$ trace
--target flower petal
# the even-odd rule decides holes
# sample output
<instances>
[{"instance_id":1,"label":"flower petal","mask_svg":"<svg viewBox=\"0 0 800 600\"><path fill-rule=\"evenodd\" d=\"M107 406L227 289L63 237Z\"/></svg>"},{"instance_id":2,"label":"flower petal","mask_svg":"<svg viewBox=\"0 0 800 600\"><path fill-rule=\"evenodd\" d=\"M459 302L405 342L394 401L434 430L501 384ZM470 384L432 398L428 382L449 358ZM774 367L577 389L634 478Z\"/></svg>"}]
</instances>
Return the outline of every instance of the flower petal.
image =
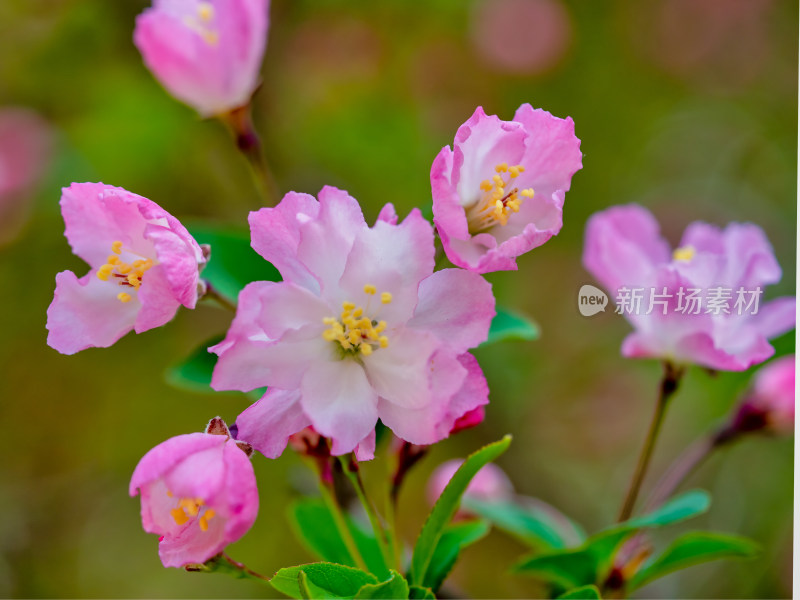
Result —
<instances>
[{"instance_id":1,"label":"flower petal","mask_svg":"<svg viewBox=\"0 0 800 600\"><path fill-rule=\"evenodd\" d=\"M135 326L136 334L164 325L174 317L180 305L174 294L166 273L166 269L163 264L158 264L146 271L142 278L142 285L136 294L141 305L141 309L136 317ZM195 264L195 273L197 268Z\"/></svg>"},{"instance_id":2,"label":"flower petal","mask_svg":"<svg viewBox=\"0 0 800 600\"><path fill-rule=\"evenodd\" d=\"M280 456L287 445L289 437L311 424L310 420L303 411L300 402L300 390L281 390L277 388L270 388L260 400L250 406L237 417L236 422L238 429L238 438L249 443L257 450L268 458L276 458Z\"/></svg>"}]
</instances>

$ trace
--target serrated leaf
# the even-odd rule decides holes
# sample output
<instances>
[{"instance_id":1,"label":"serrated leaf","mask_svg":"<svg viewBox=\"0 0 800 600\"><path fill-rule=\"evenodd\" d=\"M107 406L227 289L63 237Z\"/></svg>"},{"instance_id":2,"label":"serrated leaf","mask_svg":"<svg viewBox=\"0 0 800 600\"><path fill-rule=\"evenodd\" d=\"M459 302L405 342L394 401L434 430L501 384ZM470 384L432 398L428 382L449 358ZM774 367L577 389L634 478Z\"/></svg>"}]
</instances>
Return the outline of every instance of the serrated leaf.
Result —
<instances>
[{"instance_id":1,"label":"serrated leaf","mask_svg":"<svg viewBox=\"0 0 800 600\"><path fill-rule=\"evenodd\" d=\"M340 536L333 517L324 502L316 498L306 498L294 502L289 508L289 517L298 538L306 544L309 549L322 559L326 561L354 567L357 566ZM378 544L374 537L360 528L349 516L344 516L356 545L366 564L367 568L381 580L390 576Z\"/></svg>"},{"instance_id":2,"label":"serrated leaf","mask_svg":"<svg viewBox=\"0 0 800 600\"><path fill-rule=\"evenodd\" d=\"M742 536L701 531L695 531L683 535L678 538L657 558L639 571L630 581L629 589L634 590L656 579L678 570L706 562L724 559L748 559L756 556L760 549L757 543Z\"/></svg>"},{"instance_id":3,"label":"serrated leaf","mask_svg":"<svg viewBox=\"0 0 800 600\"><path fill-rule=\"evenodd\" d=\"M556 598L558 599L569 600L594 600L602 598L599 589L594 585L589 585L571 589Z\"/></svg>"},{"instance_id":4,"label":"serrated leaf","mask_svg":"<svg viewBox=\"0 0 800 600\"><path fill-rule=\"evenodd\" d=\"M429 569L422 584L434 591L438 590L455 564L461 551L466 547L485 537L490 532L490 526L488 522L483 520L474 520L448 525L441 537L434 552Z\"/></svg>"},{"instance_id":5,"label":"serrated leaf","mask_svg":"<svg viewBox=\"0 0 800 600\"><path fill-rule=\"evenodd\" d=\"M217 393L210 387L213 370L216 364L217 356L208 352L208 348L222 341L225 336L215 336L199 346L184 360L168 368L165 372L165 380L171 385L176 388L193 392L208 393Z\"/></svg>"},{"instance_id":6,"label":"serrated leaf","mask_svg":"<svg viewBox=\"0 0 800 600\"><path fill-rule=\"evenodd\" d=\"M467 457L451 479L435 504L424 525L416 542L411 561L410 580L412 584L419 585L424 581L434 552L446 526L453 516L458 508L461 497L475 474L485 465L494 460L509 448L511 437L507 435L501 440L485 446Z\"/></svg>"},{"instance_id":7,"label":"serrated leaf","mask_svg":"<svg viewBox=\"0 0 800 600\"><path fill-rule=\"evenodd\" d=\"M428 588L422 586L412 585L409 589L409 600L436 600L435 594Z\"/></svg>"},{"instance_id":8,"label":"serrated leaf","mask_svg":"<svg viewBox=\"0 0 800 600\"><path fill-rule=\"evenodd\" d=\"M529 545L542 550L557 550L581 544L585 539L585 534L579 526L567 517L545 503L528 504L524 505L514 501L488 501L465 496L462 507L470 512L489 520L493 525Z\"/></svg>"},{"instance_id":9,"label":"serrated leaf","mask_svg":"<svg viewBox=\"0 0 800 600\"><path fill-rule=\"evenodd\" d=\"M376 577L361 570L346 566L332 563L323 562L296 566L280 569L270 580L270 584L277 590L293 598L298 599L304 598L304 593L312 598L341 599L352 599L364 585L380 583ZM301 571L304 575L302 579L303 588L301 590Z\"/></svg>"},{"instance_id":10,"label":"serrated leaf","mask_svg":"<svg viewBox=\"0 0 800 600\"><path fill-rule=\"evenodd\" d=\"M250 245L250 235L247 230L234 227L222 227L204 223L195 223L188 226L190 232L200 244L207 244L211 246L211 257L200 276L210 282L218 292L233 302L237 300L239 291L252 281L282 281L276 268L255 252Z\"/></svg>"},{"instance_id":11,"label":"serrated leaf","mask_svg":"<svg viewBox=\"0 0 800 600\"><path fill-rule=\"evenodd\" d=\"M514 340L531 341L540 338L540 327L530 318L508 310L501 307L497 307L497 313L493 319L490 328L487 341L482 345L486 345L502 341Z\"/></svg>"},{"instance_id":12,"label":"serrated leaf","mask_svg":"<svg viewBox=\"0 0 800 600\"><path fill-rule=\"evenodd\" d=\"M391 577L386 581L376 584L368 584L362 587L355 596L356 599L385 599L389 600L404 599L409 598L409 586L405 579L397 571L391 571Z\"/></svg>"}]
</instances>

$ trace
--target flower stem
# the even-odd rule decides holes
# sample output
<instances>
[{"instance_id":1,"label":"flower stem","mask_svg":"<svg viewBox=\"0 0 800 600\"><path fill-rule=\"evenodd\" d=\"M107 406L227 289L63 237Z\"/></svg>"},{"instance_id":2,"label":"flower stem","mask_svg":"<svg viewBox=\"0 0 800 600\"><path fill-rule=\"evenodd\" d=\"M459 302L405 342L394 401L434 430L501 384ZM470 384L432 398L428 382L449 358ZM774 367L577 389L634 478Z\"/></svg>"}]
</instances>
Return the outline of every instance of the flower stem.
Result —
<instances>
[{"instance_id":1,"label":"flower stem","mask_svg":"<svg viewBox=\"0 0 800 600\"><path fill-rule=\"evenodd\" d=\"M368 571L363 558L360 553L344 516L343 512L334 492L332 479L326 478L320 469L314 468L318 476L318 486L323 500L332 516L339 535L355 565L361 570Z\"/></svg>"},{"instance_id":2,"label":"flower stem","mask_svg":"<svg viewBox=\"0 0 800 600\"><path fill-rule=\"evenodd\" d=\"M264 157L261 142L253 124L250 104L231 111L219 118L230 128L238 149L246 159L251 169L255 184L265 206L272 206L276 204L279 196L277 185Z\"/></svg>"},{"instance_id":3,"label":"flower stem","mask_svg":"<svg viewBox=\"0 0 800 600\"><path fill-rule=\"evenodd\" d=\"M664 374L661 381L658 398L653 416L648 430L642 450L617 521L622 522L630 518L632 513L642 484L646 474L669 401L676 391L682 377L684 370L676 367L667 360L664 364Z\"/></svg>"},{"instance_id":4,"label":"flower stem","mask_svg":"<svg viewBox=\"0 0 800 600\"><path fill-rule=\"evenodd\" d=\"M248 579L254 579L266 582L270 582L270 577L261 574L249 568L244 564L234 560L223 552L208 560L205 564L194 564L185 566L185 570L191 572L202 572L211 573L213 572L226 573L237 578Z\"/></svg>"},{"instance_id":5,"label":"flower stem","mask_svg":"<svg viewBox=\"0 0 800 600\"><path fill-rule=\"evenodd\" d=\"M217 304L226 309L236 313L237 309L237 304L231 301L219 292L211 283L204 279L206 290L202 298L207 298L216 301Z\"/></svg>"},{"instance_id":6,"label":"flower stem","mask_svg":"<svg viewBox=\"0 0 800 600\"><path fill-rule=\"evenodd\" d=\"M396 558L390 548L391 545L393 549L394 544L389 543L386 532L382 525L375 509L368 497L361 478L358 463L354 456L351 454L347 457L342 456L338 457L342 465L345 474L353 486L359 499L367 514L375 536L381 551L386 566L394 564Z\"/></svg>"}]
</instances>

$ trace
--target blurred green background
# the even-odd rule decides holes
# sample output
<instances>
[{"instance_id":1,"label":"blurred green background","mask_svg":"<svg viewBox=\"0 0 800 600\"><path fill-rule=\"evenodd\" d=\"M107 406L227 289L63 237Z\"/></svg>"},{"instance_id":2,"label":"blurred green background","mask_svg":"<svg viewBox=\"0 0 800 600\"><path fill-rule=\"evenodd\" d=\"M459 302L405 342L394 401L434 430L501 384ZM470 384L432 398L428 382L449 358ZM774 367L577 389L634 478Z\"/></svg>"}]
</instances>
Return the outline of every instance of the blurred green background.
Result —
<instances>
[{"instance_id":1,"label":"blurred green background","mask_svg":"<svg viewBox=\"0 0 800 600\"><path fill-rule=\"evenodd\" d=\"M583 319L576 310L577 289L592 280L581 266L582 235L589 214L613 204L639 201L654 211L673 244L690 221L754 221L766 230L786 274L767 296L795 293L798 4L791 0L451 0L362 2L338 0L272 0L270 38L254 117L281 191L317 192L324 183L345 188L361 201L370 220L387 201L402 214L430 202L429 171L433 158L478 105L508 120L524 101L574 119L585 162L567 196L562 234L519 260L520 271L489 275L500 303L537 318L544 332L539 342L500 344L476 351L492 390L485 424L441 443L411 476L402 497L401 521L406 539L412 542L427 511L423 488L434 466L511 432L515 442L500 462L520 492L554 504L593 530L612 522L624 492L652 409L660 367L653 361L625 361L617 350L629 327L613 313ZM58 270L86 271L68 249L58 208L59 189L73 181L104 181L149 197L180 218L240 224L260 204L246 167L221 124L202 121L164 93L144 67L131 39L135 16L149 4L142 0L4 0L0 4L0 106L30 106L52 125L56 149L29 201L35 206L23 231L0 248L0 279L3 283L0 358L0 597L255 597L276 595L269 587L160 567L156 537L142 533L137 500L127 497L128 478L143 452L172 435L199 430L215 414L232 422L248 401L239 394L196 394L167 387L162 370L229 325L230 314L211 306L181 312L169 326L138 336L130 334L112 348L62 356L46 346L45 316ZM713 492L713 509L691 525L752 536L766 548L758 561L695 567L642 589L641 597L790 598L792 568L793 440L757 438L716 455L689 483ZM309 482L297 457L288 451L278 462L255 457L263 505L253 531L229 549L232 556L265 574L312 558L294 539L284 514L288 503ZM721 419L745 388L752 373L711 375L693 368L671 407L651 472L657 475L685 445ZM534 597L542 593L534 581L504 573L524 549L498 532L465 552L450 581L451 592L476 597ZM384 476L383 463L366 466L366 477L375 484ZM794 351L794 333L776 341L779 355Z\"/></svg>"}]
</instances>

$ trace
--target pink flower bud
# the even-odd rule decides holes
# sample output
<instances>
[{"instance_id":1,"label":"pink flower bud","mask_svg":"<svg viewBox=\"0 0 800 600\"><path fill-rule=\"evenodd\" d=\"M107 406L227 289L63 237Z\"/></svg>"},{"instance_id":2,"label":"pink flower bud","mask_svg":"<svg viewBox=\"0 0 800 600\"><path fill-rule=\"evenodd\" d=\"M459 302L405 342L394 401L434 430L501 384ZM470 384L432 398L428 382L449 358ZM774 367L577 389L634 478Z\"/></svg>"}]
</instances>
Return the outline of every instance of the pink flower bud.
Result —
<instances>
[{"instance_id":1,"label":"pink flower bud","mask_svg":"<svg viewBox=\"0 0 800 600\"><path fill-rule=\"evenodd\" d=\"M154 0L152 8L145 10L137 19L133 40L143 56L145 64L171 95L194 108L204 117L223 114L246 104L259 84L259 73L267 38L269 0Z\"/></svg>"},{"instance_id":2,"label":"pink flower bud","mask_svg":"<svg viewBox=\"0 0 800 600\"><path fill-rule=\"evenodd\" d=\"M795 400L795 356L791 355L774 360L758 371L755 376L751 392L746 396L734 419L733 429L740 432L762 430L774 433L788 435L794 432Z\"/></svg>"},{"instance_id":3,"label":"pink flower bud","mask_svg":"<svg viewBox=\"0 0 800 600\"><path fill-rule=\"evenodd\" d=\"M504 500L510 498L514 491L511 481L502 469L493 463L489 463L479 470L472 480L464 493L464 497L472 497L479 500L492 501ZM429 480L427 491L428 500L432 505L438 499L451 479L463 462L461 459L454 459L441 464L436 469Z\"/></svg>"},{"instance_id":4,"label":"pink flower bud","mask_svg":"<svg viewBox=\"0 0 800 600\"><path fill-rule=\"evenodd\" d=\"M219 553L229 544L239 539L250 529L257 515L259 502L254 472L248 456L234 440L224 435L208 433L192 433L171 438L149 451L140 461L133 474L129 489L131 497L141 493L141 516L144 530L159 535L159 555L164 567L180 567L188 564L203 563Z\"/></svg>"}]
</instances>

